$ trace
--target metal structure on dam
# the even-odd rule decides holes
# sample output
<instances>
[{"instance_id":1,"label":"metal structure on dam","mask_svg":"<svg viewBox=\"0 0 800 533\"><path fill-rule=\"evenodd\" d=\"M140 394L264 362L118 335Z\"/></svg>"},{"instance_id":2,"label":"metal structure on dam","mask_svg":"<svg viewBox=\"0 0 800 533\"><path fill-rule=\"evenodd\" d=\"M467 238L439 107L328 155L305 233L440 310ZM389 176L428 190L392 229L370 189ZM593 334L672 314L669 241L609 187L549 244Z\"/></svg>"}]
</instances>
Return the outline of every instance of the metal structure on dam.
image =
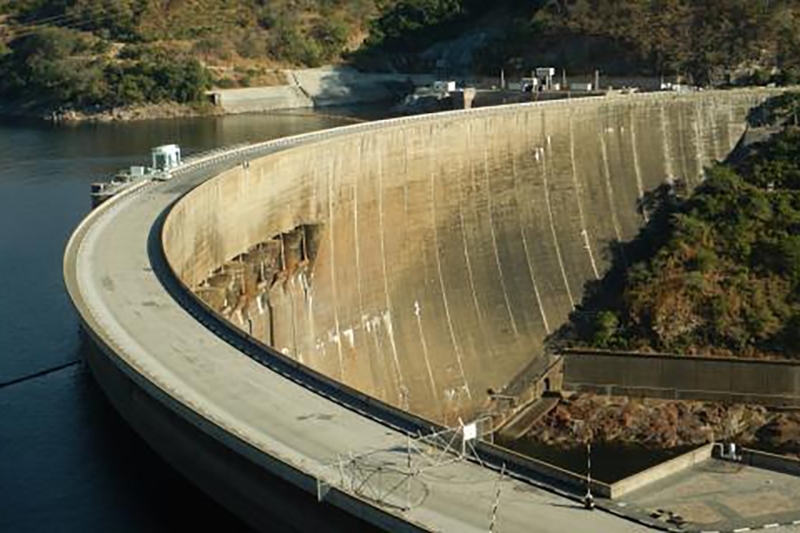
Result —
<instances>
[{"instance_id":1,"label":"metal structure on dam","mask_svg":"<svg viewBox=\"0 0 800 533\"><path fill-rule=\"evenodd\" d=\"M769 97L769 91L743 91L661 94L546 102L416 117L354 126L207 155L185 163L169 182L144 184L106 203L86 218L72 237L65 255L65 281L85 327L101 350L89 358L93 372L116 407L150 444L205 490L256 525L266 527L257 512L265 497L258 477L267 471L314 494L324 485L326 501L380 527L396 530L486 531L497 475L479 464L465 461L444 464L436 476L415 476L403 496L387 494L379 501L345 482L334 467L345 457L375 457L398 470L408 448L406 432L430 419L443 425L474 418L488 407L488 389L500 390L542 354L545 337L557 329L580 298L585 281L601 277L609 263L608 244L633 238L645 220L638 206L642 196L670 178L698 184L705 166L727 155L745 130L747 112ZM262 293L240 303L235 316L253 337L213 315L188 289L201 289L208 277L269 240L305 227L314 228L313 250L291 264L285 259L279 282L260 280ZM542 531L637 531L642 527L613 516L556 505L564 497L539 490L504 506L504 531L529 530L531 515L543 516ZM268 339L282 355L256 342Z\"/></svg>"}]
</instances>

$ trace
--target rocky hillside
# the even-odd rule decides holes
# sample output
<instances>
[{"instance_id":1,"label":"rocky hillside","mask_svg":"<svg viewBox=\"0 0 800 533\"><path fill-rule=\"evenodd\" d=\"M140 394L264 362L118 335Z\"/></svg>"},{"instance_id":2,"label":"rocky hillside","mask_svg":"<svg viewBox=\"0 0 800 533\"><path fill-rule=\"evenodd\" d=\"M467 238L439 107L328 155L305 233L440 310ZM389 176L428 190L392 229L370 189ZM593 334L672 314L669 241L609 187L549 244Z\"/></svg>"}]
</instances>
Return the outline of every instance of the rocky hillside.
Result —
<instances>
[{"instance_id":1,"label":"rocky hillside","mask_svg":"<svg viewBox=\"0 0 800 533\"><path fill-rule=\"evenodd\" d=\"M653 449L666 449L687 445L697 445L715 441L734 441L743 445L795 454L800 453L800 413L793 411L781 411L755 405L728 405L706 402L660 400L619 397L603 397L586 394L579 394L566 399L535 425L525 438L532 441L568 448L587 442L642 445Z\"/></svg>"},{"instance_id":2,"label":"rocky hillside","mask_svg":"<svg viewBox=\"0 0 800 533\"><path fill-rule=\"evenodd\" d=\"M169 0L15 0L0 2L0 97L6 106L45 110L66 109L99 110L113 107L165 101L199 105L204 90L211 86L228 87L281 84L286 82L280 69L289 66L311 66L340 62L343 53L358 47L366 34L369 23L378 13L375 0Z\"/></svg>"},{"instance_id":3,"label":"rocky hillside","mask_svg":"<svg viewBox=\"0 0 800 533\"><path fill-rule=\"evenodd\" d=\"M599 69L605 74L681 75L698 84L743 80L757 83L792 82L800 71L800 8L795 0L748 2L741 0L499 0L491 3L480 0L0 0L0 97L4 106L48 110L60 108L90 110L167 101L197 105L205 88L282 84L284 67L348 62L367 70L410 72L439 72L444 77L469 78L477 74L497 77L502 68L508 76L520 75L541 64L565 68L572 74L587 74Z\"/></svg>"}]
</instances>

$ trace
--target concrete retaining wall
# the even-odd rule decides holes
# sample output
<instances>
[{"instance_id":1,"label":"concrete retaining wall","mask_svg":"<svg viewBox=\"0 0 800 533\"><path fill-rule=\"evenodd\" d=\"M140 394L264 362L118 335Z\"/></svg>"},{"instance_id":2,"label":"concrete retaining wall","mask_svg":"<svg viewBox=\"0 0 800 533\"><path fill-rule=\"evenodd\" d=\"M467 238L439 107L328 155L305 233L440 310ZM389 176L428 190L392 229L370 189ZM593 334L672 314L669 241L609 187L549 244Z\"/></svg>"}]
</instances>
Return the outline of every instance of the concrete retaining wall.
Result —
<instances>
[{"instance_id":1,"label":"concrete retaining wall","mask_svg":"<svg viewBox=\"0 0 800 533\"><path fill-rule=\"evenodd\" d=\"M213 92L218 95L218 103L226 113L232 114L260 112L286 109L309 108L313 107L314 103L304 92L295 86L287 85L285 86L263 87L217 90Z\"/></svg>"},{"instance_id":2,"label":"concrete retaining wall","mask_svg":"<svg viewBox=\"0 0 800 533\"><path fill-rule=\"evenodd\" d=\"M590 391L601 394L748 403L756 403L773 406L800 406L800 365L791 362L651 355L642 356L621 354L593 353L570 353L565 355L565 368L564 387L569 390Z\"/></svg>"},{"instance_id":3,"label":"concrete retaining wall","mask_svg":"<svg viewBox=\"0 0 800 533\"><path fill-rule=\"evenodd\" d=\"M614 499L619 498L628 493L660 480L671 475L678 473L694 465L705 461L711 458L715 444L711 443L669 460L612 484L610 488L610 498Z\"/></svg>"},{"instance_id":4,"label":"concrete retaining wall","mask_svg":"<svg viewBox=\"0 0 800 533\"><path fill-rule=\"evenodd\" d=\"M475 448L481 458L496 468L506 467L516 475L530 479L544 481L551 487L564 490L574 496L581 496L586 493L587 485L587 477L540 460L497 446L480 441ZM609 484L593 479L591 483L592 492L595 496L608 499L612 498L612 488Z\"/></svg>"},{"instance_id":5,"label":"concrete retaining wall","mask_svg":"<svg viewBox=\"0 0 800 533\"><path fill-rule=\"evenodd\" d=\"M210 92L216 104L229 114L265 112L279 110L364 104L383 101L396 100L415 86L430 83L433 77L416 75L362 73L352 68L344 67L324 67L313 69L289 70L286 75L290 83L286 85L229 89L217 89Z\"/></svg>"},{"instance_id":6,"label":"concrete retaining wall","mask_svg":"<svg viewBox=\"0 0 800 533\"><path fill-rule=\"evenodd\" d=\"M349 105L385 101L395 99L410 91L412 87L433 82L433 77L417 75L362 73L350 67L336 66L318 68L287 71L287 77L311 99L316 107Z\"/></svg>"},{"instance_id":7,"label":"concrete retaining wall","mask_svg":"<svg viewBox=\"0 0 800 533\"><path fill-rule=\"evenodd\" d=\"M791 457L769 453L751 449L745 448L741 450L742 458L741 463L755 467L793 475L800 475L800 460Z\"/></svg>"},{"instance_id":8,"label":"concrete retaining wall","mask_svg":"<svg viewBox=\"0 0 800 533\"><path fill-rule=\"evenodd\" d=\"M272 302L274 346L297 361L390 404L450 425L487 407L487 389L499 390L541 352L544 338L556 329L580 299L584 282L602 275L609 263L607 250L612 241L634 237L643 220L637 209L639 198L669 177L683 177L691 186L699 183L703 167L715 159L724 158L742 134L747 111L770 95L764 91L736 91L685 95L663 94L550 102L460 112L388 122L355 130L352 134L288 150L241 165L198 187L176 205L165 224L164 239L170 265L193 288L221 265L259 243L303 224L318 224L323 230L313 270L286 283ZM263 320L263 311L251 308L249 319Z\"/></svg>"}]
</instances>

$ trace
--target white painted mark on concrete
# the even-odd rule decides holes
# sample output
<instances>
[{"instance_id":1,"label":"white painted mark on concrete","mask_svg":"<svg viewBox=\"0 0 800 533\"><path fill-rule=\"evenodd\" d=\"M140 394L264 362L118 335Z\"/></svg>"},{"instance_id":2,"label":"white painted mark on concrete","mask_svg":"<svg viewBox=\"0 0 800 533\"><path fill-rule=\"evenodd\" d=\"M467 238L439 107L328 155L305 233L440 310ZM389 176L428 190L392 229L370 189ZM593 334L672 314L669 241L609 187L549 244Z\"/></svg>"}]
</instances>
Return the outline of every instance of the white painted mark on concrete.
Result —
<instances>
[{"instance_id":1,"label":"white painted mark on concrete","mask_svg":"<svg viewBox=\"0 0 800 533\"><path fill-rule=\"evenodd\" d=\"M336 344L340 344L340 338L341 338L338 332L335 329L328 332L328 339L329 343Z\"/></svg>"},{"instance_id":2,"label":"white painted mark on concrete","mask_svg":"<svg viewBox=\"0 0 800 533\"><path fill-rule=\"evenodd\" d=\"M351 327L341 332L348 341L351 348L355 348L355 342L354 331Z\"/></svg>"},{"instance_id":3,"label":"white painted mark on concrete","mask_svg":"<svg viewBox=\"0 0 800 533\"><path fill-rule=\"evenodd\" d=\"M423 329L421 315L421 307L418 301L415 301L414 308L414 314L415 314L424 358L428 375L429 381L434 399L437 404L439 403L437 389L433 371L431 366L427 343L426 343Z\"/></svg>"}]
</instances>

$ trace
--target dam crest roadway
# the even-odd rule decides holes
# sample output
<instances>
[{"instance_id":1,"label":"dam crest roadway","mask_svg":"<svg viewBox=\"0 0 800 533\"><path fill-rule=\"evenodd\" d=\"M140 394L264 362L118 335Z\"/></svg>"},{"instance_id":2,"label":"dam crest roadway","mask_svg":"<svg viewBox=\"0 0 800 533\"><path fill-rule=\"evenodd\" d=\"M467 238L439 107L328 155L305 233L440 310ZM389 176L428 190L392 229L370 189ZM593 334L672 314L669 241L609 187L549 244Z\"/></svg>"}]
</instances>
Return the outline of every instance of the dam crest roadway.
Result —
<instances>
[{"instance_id":1,"label":"dam crest roadway","mask_svg":"<svg viewBox=\"0 0 800 533\"><path fill-rule=\"evenodd\" d=\"M700 183L705 166L728 155L745 130L747 113L776 91L742 90L562 100L413 117L346 127L197 156L174 171L171 181L143 183L103 204L83 221L69 242L64 259L65 282L85 329L99 348L88 357L91 370L114 405L151 446L200 487L258 528L268 528L259 511L267 497L262 481L268 472L375 526L394 531L487 531L500 484L504 495L496 511L502 531L530 531L533 516L539 531L643 531L643 525L607 512L587 513L565 493L543 489L541 480L503 475L475 460L429 461L428 450L442 445L407 436L423 428L439 429L481 417L492 405L486 390L500 390L544 356L544 342L580 300L585 281L601 277L610 264L610 246L633 238L647 217L639 207L643 197L666 181L681 179L691 187ZM290 264L285 249L278 283L257 280L259 289L234 304L230 323L217 316L200 296L209 278L243 255L299 228L316 228L299 262Z\"/></svg>"}]
</instances>

